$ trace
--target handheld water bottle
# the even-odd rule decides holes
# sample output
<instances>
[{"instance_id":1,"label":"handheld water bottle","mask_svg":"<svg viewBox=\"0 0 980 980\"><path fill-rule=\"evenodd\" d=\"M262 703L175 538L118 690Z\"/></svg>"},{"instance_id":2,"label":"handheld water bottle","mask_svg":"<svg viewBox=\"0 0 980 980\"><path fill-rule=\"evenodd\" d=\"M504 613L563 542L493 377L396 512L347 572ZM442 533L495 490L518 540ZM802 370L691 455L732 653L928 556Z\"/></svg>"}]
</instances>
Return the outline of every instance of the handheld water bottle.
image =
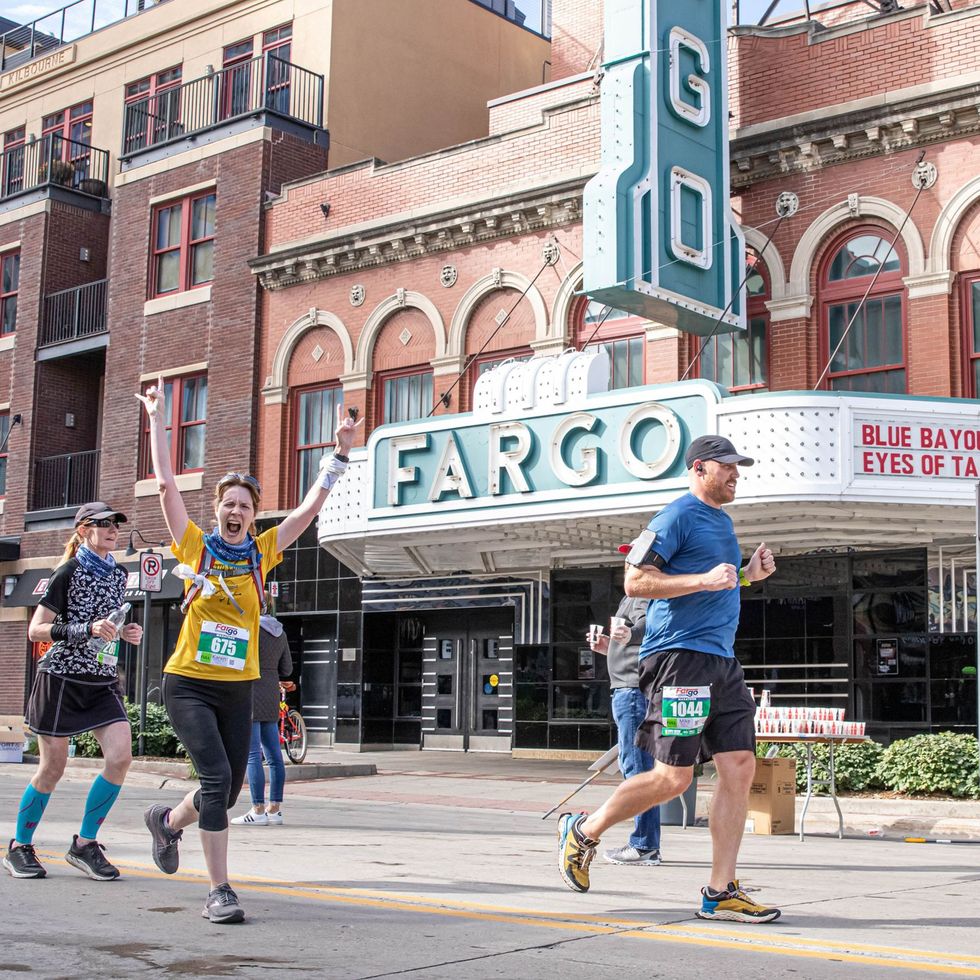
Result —
<instances>
[{"instance_id":1,"label":"handheld water bottle","mask_svg":"<svg viewBox=\"0 0 980 980\"><path fill-rule=\"evenodd\" d=\"M88 641L88 650L98 658L102 655L109 653L118 641L118 633L124 624L131 607L130 602L125 602L119 607L104 618L116 628L117 634L116 639L107 641L100 637L93 636Z\"/></svg>"}]
</instances>

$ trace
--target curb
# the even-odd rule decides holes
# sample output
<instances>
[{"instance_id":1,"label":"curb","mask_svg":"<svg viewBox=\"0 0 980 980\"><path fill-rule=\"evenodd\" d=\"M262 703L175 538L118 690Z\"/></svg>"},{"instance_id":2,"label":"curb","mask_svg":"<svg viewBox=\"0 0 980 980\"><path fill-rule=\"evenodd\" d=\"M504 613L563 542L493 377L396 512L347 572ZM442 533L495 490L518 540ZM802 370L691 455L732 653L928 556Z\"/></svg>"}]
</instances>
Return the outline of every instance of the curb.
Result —
<instances>
[{"instance_id":1,"label":"curb","mask_svg":"<svg viewBox=\"0 0 980 980\"><path fill-rule=\"evenodd\" d=\"M313 763L294 765L286 762L286 781L310 781L326 779L377 775L377 769L374 764L362 763L340 764ZM154 774L188 780L196 780L196 776L192 776L190 763L162 760L147 760L135 758L130 767L130 772ZM68 761L68 766L75 769L100 769L103 761L99 758L71 757ZM39 757L24 755L23 762L27 764L37 764Z\"/></svg>"}]
</instances>

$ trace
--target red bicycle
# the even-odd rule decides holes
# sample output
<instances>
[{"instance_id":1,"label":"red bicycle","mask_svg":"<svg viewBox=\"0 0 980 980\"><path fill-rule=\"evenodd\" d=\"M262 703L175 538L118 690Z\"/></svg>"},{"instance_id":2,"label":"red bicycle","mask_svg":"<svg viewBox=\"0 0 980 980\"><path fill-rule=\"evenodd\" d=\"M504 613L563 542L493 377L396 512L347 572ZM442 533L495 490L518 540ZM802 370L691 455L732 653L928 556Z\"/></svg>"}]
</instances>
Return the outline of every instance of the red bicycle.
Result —
<instances>
[{"instance_id":1,"label":"red bicycle","mask_svg":"<svg viewBox=\"0 0 980 980\"><path fill-rule=\"evenodd\" d=\"M301 714L297 709L289 707L285 699L286 689L280 684L279 727L280 743L284 749L287 757L291 763L296 764L302 763L306 756L308 747L307 726Z\"/></svg>"}]
</instances>

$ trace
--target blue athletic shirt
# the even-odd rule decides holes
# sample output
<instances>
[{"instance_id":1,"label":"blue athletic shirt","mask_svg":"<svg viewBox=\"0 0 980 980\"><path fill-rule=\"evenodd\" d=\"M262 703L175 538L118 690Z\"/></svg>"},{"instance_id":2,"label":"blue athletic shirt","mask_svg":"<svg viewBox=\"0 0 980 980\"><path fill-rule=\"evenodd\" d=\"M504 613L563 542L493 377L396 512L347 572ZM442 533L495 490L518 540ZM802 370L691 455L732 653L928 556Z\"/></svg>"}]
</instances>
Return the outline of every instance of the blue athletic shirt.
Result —
<instances>
[{"instance_id":1,"label":"blue athletic shirt","mask_svg":"<svg viewBox=\"0 0 980 980\"><path fill-rule=\"evenodd\" d=\"M733 645L740 614L740 596L738 587L730 590L701 591L669 599L654 599L648 607L646 630L639 654L640 659L662 650L685 649L733 658ZM724 510L707 505L689 492L669 504L652 519L648 526L657 536L651 550L664 560L663 572L668 575L705 574L720 563L730 563L738 569L741 563L741 555L732 520Z\"/></svg>"}]
</instances>

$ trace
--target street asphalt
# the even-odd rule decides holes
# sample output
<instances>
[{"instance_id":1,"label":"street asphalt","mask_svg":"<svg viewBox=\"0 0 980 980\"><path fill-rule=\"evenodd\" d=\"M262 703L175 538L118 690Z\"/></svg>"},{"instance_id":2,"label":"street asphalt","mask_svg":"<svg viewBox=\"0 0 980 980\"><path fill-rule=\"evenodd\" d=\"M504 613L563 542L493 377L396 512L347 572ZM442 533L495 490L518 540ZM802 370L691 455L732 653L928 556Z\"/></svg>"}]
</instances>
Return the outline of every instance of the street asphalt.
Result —
<instances>
[{"instance_id":1,"label":"street asphalt","mask_svg":"<svg viewBox=\"0 0 980 980\"><path fill-rule=\"evenodd\" d=\"M133 771L100 839L124 878L106 883L91 881L64 863L64 852L77 826L93 769L71 768L53 798L34 840L49 877L31 882L2 876L6 943L0 951L0 977L65 978L122 977L254 977L264 974L334 978L546 978L701 977L716 974L804 978L980 975L980 911L975 903L980 881L980 841L967 810L954 844L910 844L888 829L874 838L849 818L845 840L838 840L822 816L802 844L796 836L745 836L740 867L741 881L759 900L782 907L783 918L764 927L698 920L693 913L707 875L711 839L705 827L663 828L664 864L651 868L616 867L596 858L587 895L568 891L556 871L555 818L539 817L584 777L584 764L418 752L350 756L314 749L320 764L376 763L378 774L287 783L283 827L232 827L231 874L248 916L241 926L215 926L199 916L207 890L197 833L186 831L179 874L165 877L153 866L141 811L152 802L175 803L191 783L146 771ZM8 837L31 765L0 765L0 798ZM604 778L573 801L586 810L601 801L614 783ZM603 840L603 847L624 843L628 827ZM845 815L857 801L844 800Z\"/></svg>"}]
</instances>

